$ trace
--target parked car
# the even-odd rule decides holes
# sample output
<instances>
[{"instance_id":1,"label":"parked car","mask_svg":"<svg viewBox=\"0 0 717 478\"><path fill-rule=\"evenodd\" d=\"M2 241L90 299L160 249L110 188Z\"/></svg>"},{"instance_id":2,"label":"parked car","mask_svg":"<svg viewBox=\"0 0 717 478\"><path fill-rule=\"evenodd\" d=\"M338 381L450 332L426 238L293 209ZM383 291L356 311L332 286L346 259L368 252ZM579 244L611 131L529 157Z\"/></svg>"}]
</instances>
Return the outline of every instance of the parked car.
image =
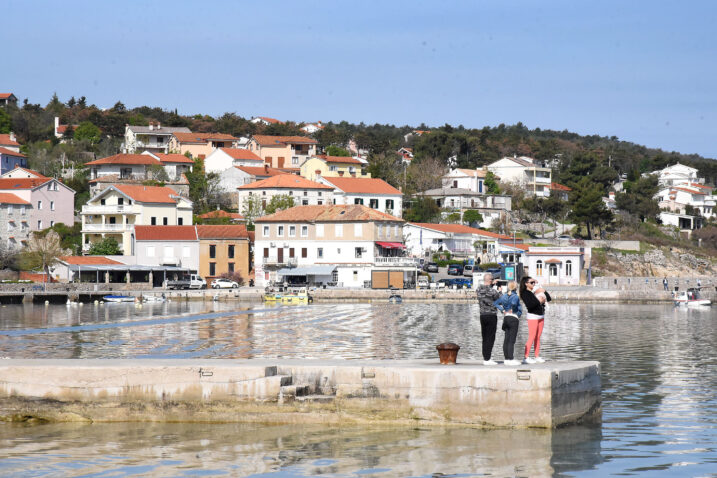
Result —
<instances>
[{"instance_id":1,"label":"parked car","mask_svg":"<svg viewBox=\"0 0 717 478\"><path fill-rule=\"evenodd\" d=\"M422 289L426 289L430 288L430 278L427 276L419 276L417 279L417 288Z\"/></svg>"},{"instance_id":2,"label":"parked car","mask_svg":"<svg viewBox=\"0 0 717 478\"><path fill-rule=\"evenodd\" d=\"M226 288L238 288L239 284L236 282L226 278L218 278L212 281L211 286L213 289Z\"/></svg>"},{"instance_id":3,"label":"parked car","mask_svg":"<svg viewBox=\"0 0 717 478\"><path fill-rule=\"evenodd\" d=\"M559 236L558 235L558 239L563 240L569 240L573 239L573 237L567 234L563 234Z\"/></svg>"},{"instance_id":4,"label":"parked car","mask_svg":"<svg viewBox=\"0 0 717 478\"><path fill-rule=\"evenodd\" d=\"M498 278L500 278L501 274L501 269L500 267L497 267L493 268L488 268L483 272L487 272L492 273L493 277L497 279Z\"/></svg>"},{"instance_id":5,"label":"parked car","mask_svg":"<svg viewBox=\"0 0 717 478\"><path fill-rule=\"evenodd\" d=\"M466 278L460 277L462 278L455 278L451 279L453 285L457 286L459 288L472 288L472 283L473 283L472 279Z\"/></svg>"},{"instance_id":6,"label":"parked car","mask_svg":"<svg viewBox=\"0 0 717 478\"><path fill-rule=\"evenodd\" d=\"M191 274L179 280L168 280L166 284L167 289L205 289L207 285L205 279L197 274Z\"/></svg>"},{"instance_id":7,"label":"parked car","mask_svg":"<svg viewBox=\"0 0 717 478\"><path fill-rule=\"evenodd\" d=\"M468 264L463 267L463 275L465 276L472 277L473 273L474 267L473 265Z\"/></svg>"},{"instance_id":8,"label":"parked car","mask_svg":"<svg viewBox=\"0 0 717 478\"><path fill-rule=\"evenodd\" d=\"M439 279L436 283L437 287L440 288L448 288L452 287L453 283L452 282L453 279L449 279L445 278L443 279Z\"/></svg>"},{"instance_id":9,"label":"parked car","mask_svg":"<svg viewBox=\"0 0 717 478\"><path fill-rule=\"evenodd\" d=\"M438 267L437 263L433 262L429 262L424 265L423 270L427 272L438 272Z\"/></svg>"},{"instance_id":10,"label":"parked car","mask_svg":"<svg viewBox=\"0 0 717 478\"><path fill-rule=\"evenodd\" d=\"M447 274L450 275L462 275L463 273L463 266L460 264L450 264L448 267Z\"/></svg>"}]
</instances>

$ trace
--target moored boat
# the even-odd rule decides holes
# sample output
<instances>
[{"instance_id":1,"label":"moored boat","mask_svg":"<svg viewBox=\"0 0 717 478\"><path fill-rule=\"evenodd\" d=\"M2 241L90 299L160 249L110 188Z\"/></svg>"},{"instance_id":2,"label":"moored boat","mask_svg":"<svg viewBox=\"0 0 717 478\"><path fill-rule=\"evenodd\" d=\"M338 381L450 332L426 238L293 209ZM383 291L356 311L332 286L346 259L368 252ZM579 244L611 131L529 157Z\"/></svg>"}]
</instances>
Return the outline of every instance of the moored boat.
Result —
<instances>
[{"instance_id":1,"label":"moored boat","mask_svg":"<svg viewBox=\"0 0 717 478\"><path fill-rule=\"evenodd\" d=\"M105 302L135 302L135 297L133 296L115 295L107 295L102 297Z\"/></svg>"},{"instance_id":2,"label":"moored boat","mask_svg":"<svg viewBox=\"0 0 717 478\"><path fill-rule=\"evenodd\" d=\"M689 307L696 306L710 306L712 302L708 299L702 298L699 289L695 288L690 288L685 291L681 291L673 292L673 298L675 306L685 306Z\"/></svg>"}]
</instances>

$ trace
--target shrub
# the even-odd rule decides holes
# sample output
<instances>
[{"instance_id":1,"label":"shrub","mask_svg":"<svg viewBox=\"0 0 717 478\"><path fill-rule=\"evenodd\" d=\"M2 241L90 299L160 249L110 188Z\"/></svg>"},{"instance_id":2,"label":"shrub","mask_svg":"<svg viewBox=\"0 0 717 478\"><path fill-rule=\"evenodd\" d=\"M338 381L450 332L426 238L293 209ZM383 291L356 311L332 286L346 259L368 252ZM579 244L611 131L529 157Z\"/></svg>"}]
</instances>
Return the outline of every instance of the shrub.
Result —
<instances>
[{"instance_id":1,"label":"shrub","mask_svg":"<svg viewBox=\"0 0 717 478\"><path fill-rule=\"evenodd\" d=\"M226 272L220 275L220 278L223 278L231 280L237 282L240 286L244 285L244 279L241 275L240 273L235 271L236 272L230 273L231 272Z\"/></svg>"}]
</instances>

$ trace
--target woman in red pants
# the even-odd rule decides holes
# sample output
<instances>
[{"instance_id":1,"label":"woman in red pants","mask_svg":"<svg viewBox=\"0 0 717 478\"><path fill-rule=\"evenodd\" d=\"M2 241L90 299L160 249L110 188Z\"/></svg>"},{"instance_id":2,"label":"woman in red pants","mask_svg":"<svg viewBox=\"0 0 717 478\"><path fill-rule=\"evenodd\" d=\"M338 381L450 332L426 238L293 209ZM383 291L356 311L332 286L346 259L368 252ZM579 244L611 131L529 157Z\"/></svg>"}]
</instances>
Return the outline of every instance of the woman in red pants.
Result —
<instances>
[{"instance_id":1,"label":"woman in red pants","mask_svg":"<svg viewBox=\"0 0 717 478\"><path fill-rule=\"evenodd\" d=\"M538 297L533 293L536 284L536 280L528 276L521 278L519 296L526 306L529 335L526 345L523 363L531 364L546 362L540 355L540 340L542 333L544 323L545 303L551 300L550 294L546 291ZM532 346L534 350L534 359L530 358L530 352Z\"/></svg>"}]
</instances>

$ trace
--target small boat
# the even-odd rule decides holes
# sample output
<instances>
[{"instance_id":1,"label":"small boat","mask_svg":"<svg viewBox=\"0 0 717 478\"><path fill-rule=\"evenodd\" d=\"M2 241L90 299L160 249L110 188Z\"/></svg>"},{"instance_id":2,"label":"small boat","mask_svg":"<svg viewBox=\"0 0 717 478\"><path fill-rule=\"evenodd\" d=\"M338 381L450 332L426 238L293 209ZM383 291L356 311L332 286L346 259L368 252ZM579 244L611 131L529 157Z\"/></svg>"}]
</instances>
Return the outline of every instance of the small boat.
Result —
<instances>
[{"instance_id":1,"label":"small boat","mask_svg":"<svg viewBox=\"0 0 717 478\"><path fill-rule=\"evenodd\" d=\"M313 302L313 298L309 294L305 292L293 293L286 292L284 293L268 293L263 296L264 302L285 304L289 305L294 304L307 304Z\"/></svg>"},{"instance_id":2,"label":"small boat","mask_svg":"<svg viewBox=\"0 0 717 478\"><path fill-rule=\"evenodd\" d=\"M694 306L711 306L711 300L702 298L699 289L695 288L690 288L685 291L678 291L673 293L673 298L675 306L685 306L689 307Z\"/></svg>"},{"instance_id":3,"label":"small boat","mask_svg":"<svg viewBox=\"0 0 717 478\"><path fill-rule=\"evenodd\" d=\"M133 296L115 295L107 295L102 297L105 302L135 302L135 297Z\"/></svg>"},{"instance_id":4,"label":"small boat","mask_svg":"<svg viewBox=\"0 0 717 478\"><path fill-rule=\"evenodd\" d=\"M398 303L396 304L402 303L402 298L400 295L396 294L391 294L388 299L389 303Z\"/></svg>"},{"instance_id":5,"label":"small boat","mask_svg":"<svg viewBox=\"0 0 717 478\"><path fill-rule=\"evenodd\" d=\"M143 296L142 301L145 302L166 302L166 297L158 296Z\"/></svg>"}]
</instances>

